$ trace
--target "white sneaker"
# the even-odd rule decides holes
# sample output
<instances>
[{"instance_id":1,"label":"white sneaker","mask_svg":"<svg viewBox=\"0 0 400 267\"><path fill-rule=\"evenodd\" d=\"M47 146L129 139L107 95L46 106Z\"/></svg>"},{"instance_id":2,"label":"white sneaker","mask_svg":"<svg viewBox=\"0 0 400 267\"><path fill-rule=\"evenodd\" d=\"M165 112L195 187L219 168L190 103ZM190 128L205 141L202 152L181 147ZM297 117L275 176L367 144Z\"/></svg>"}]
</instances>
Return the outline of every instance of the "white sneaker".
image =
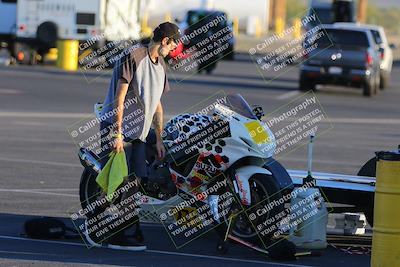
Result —
<instances>
[{"instance_id":1,"label":"white sneaker","mask_svg":"<svg viewBox=\"0 0 400 267\"><path fill-rule=\"evenodd\" d=\"M83 233L85 237L85 238L89 244L93 247L102 247L102 245L96 242L91 238L89 232L88 234L87 224L87 220L85 220L85 224L84 225L85 229L84 229Z\"/></svg>"},{"instance_id":2,"label":"white sneaker","mask_svg":"<svg viewBox=\"0 0 400 267\"><path fill-rule=\"evenodd\" d=\"M107 245L108 248L119 250L138 251L143 251L147 249L147 246L142 243L139 242L128 238L124 236L120 236L122 237L115 238L110 240Z\"/></svg>"}]
</instances>

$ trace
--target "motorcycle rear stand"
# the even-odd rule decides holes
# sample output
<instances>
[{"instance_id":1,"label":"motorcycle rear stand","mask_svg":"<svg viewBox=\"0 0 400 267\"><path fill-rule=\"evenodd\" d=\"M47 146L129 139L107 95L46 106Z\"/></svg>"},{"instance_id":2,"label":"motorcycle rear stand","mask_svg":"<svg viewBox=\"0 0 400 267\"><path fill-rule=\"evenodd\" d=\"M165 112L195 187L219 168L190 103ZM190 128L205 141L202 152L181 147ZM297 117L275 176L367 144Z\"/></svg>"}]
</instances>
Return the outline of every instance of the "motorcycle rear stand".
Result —
<instances>
[{"instance_id":1,"label":"motorcycle rear stand","mask_svg":"<svg viewBox=\"0 0 400 267\"><path fill-rule=\"evenodd\" d=\"M226 254L229 250L230 244L229 246L230 241L234 241L240 244L253 250L261 253L265 255L269 258L271 258L270 252L267 250L256 245L241 239L230 234L231 228L232 217L230 217L229 222L227 227L222 223L218 225L215 229L218 239L216 250L218 254ZM312 250L310 251L298 251L292 255L294 257L289 259L293 260L299 257L317 256L321 256L322 252L319 250Z\"/></svg>"},{"instance_id":2,"label":"motorcycle rear stand","mask_svg":"<svg viewBox=\"0 0 400 267\"><path fill-rule=\"evenodd\" d=\"M228 252L229 248L229 241L228 237L230 233L231 229L232 215L229 219L228 227L227 225L226 227L224 223L220 223L215 229L215 231L217 234L218 240L216 248L217 253L220 254L225 254Z\"/></svg>"}]
</instances>

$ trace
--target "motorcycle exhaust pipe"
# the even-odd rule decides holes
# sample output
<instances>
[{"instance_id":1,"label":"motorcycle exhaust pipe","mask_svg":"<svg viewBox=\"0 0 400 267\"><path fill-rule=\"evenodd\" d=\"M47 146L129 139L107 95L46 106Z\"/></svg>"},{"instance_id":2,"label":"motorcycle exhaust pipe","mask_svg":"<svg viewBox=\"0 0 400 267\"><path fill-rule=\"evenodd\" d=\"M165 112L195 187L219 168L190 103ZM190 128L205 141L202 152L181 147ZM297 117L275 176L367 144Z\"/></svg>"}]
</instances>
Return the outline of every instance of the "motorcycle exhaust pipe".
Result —
<instances>
[{"instance_id":1,"label":"motorcycle exhaust pipe","mask_svg":"<svg viewBox=\"0 0 400 267\"><path fill-rule=\"evenodd\" d=\"M91 152L83 148L80 148L78 154L80 161L83 167L92 169L93 170L98 173L100 173L101 169L101 165L100 163Z\"/></svg>"}]
</instances>

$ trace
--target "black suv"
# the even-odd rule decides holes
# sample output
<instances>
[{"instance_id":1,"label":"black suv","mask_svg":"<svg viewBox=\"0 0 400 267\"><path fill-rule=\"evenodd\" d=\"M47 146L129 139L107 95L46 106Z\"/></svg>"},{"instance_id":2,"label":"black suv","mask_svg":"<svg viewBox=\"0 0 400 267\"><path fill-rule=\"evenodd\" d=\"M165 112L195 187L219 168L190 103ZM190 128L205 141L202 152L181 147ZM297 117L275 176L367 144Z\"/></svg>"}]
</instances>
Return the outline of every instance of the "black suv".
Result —
<instances>
[{"instance_id":1,"label":"black suv","mask_svg":"<svg viewBox=\"0 0 400 267\"><path fill-rule=\"evenodd\" d=\"M360 28L360 29L332 26L334 25L323 25L321 29L314 35L304 41L306 51L310 52L305 55L306 61L300 67L300 80L299 89L303 91L314 90L317 84L329 84L346 86L359 87L363 89L363 95L368 96L375 94L379 91L380 75L379 76L380 60L378 50L370 31Z\"/></svg>"}]
</instances>

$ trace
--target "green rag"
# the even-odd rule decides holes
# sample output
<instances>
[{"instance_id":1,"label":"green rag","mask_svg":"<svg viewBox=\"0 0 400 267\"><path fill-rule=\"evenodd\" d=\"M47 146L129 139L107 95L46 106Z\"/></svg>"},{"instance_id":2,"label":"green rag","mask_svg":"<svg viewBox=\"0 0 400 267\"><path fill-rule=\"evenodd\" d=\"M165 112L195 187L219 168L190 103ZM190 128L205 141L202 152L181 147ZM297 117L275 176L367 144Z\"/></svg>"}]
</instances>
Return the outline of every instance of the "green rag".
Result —
<instances>
[{"instance_id":1,"label":"green rag","mask_svg":"<svg viewBox=\"0 0 400 267\"><path fill-rule=\"evenodd\" d=\"M109 159L104 167L101 172L97 175L96 181L102 189L103 191L107 193L107 199L111 202L113 194L118 187L123 183L124 177L128 176L128 169L126 160L126 156L124 151L119 153L111 152L109 156Z\"/></svg>"}]
</instances>

